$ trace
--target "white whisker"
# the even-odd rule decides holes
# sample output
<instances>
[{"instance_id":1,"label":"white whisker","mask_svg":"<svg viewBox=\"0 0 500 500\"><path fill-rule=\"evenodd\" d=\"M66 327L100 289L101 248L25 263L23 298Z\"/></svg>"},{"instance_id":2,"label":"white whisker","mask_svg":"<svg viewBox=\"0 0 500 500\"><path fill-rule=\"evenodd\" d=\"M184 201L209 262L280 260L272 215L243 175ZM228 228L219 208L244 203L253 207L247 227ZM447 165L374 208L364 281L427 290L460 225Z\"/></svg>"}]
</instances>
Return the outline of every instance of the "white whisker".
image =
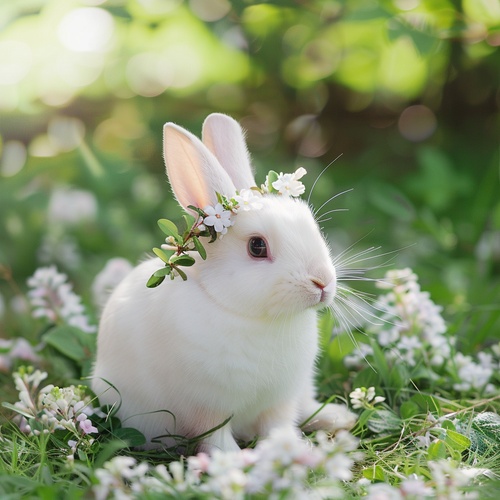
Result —
<instances>
[{"instance_id":1,"label":"white whisker","mask_svg":"<svg viewBox=\"0 0 500 500\"><path fill-rule=\"evenodd\" d=\"M307 204L313 209L315 207L311 207L310 203L310 199L314 189L317 183L326 170L342 156L342 152L324 168L317 177L314 182L309 193L307 200Z\"/></svg>"},{"instance_id":2,"label":"white whisker","mask_svg":"<svg viewBox=\"0 0 500 500\"><path fill-rule=\"evenodd\" d=\"M332 213L337 212L342 212L349 211L349 209L344 208L341 208L337 209L333 209L324 213L317 219L317 223L319 224L325 222L325 218L324 220L323 217ZM332 218L328 218L329 221Z\"/></svg>"},{"instance_id":3,"label":"white whisker","mask_svg":"<svg viewBox=\"0 0 500 500\"><path fill-rule=\"evenodd\" d=\"M316 220L319 212L319 211L331 201L336 198L342 195L350 192L354 190L353 189L352 187L351 189L345 190L341 192L336 194L331 197L325 202L316 210L313 212L313 216Z\"/></svg>"}]
</instances>

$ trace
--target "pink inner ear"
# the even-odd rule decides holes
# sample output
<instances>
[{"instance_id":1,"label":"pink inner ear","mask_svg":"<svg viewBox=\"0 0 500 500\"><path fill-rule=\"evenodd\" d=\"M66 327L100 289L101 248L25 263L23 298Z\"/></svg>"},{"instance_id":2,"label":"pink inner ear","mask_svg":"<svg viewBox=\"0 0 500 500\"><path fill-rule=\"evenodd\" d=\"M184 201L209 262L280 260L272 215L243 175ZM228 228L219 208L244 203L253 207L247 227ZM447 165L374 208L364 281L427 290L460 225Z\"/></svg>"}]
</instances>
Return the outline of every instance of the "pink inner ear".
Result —
<instances>
[{"instance_id":1,"label":"pink inner ear","mask_svg":"<svg viewBox=\"0 0 500 500\"><path fill-rule=\"evenodd\" d=\"M189 132L174 124L168 123L164 127L164 158L168 177L176 198L185 210L190 205L202 208L216 203L216 191L222 194L233 195L235 189L228 175L213 155L199 139Z\"/></svg>"},{"instance_id":2,"label":"pink inner ear","mask_svg":"<svg viewBox=\"0 0 500 500\"><path fill-rule=\"evenodd\" d=\"M186 209L188 205L192 205L202 208L210 203L207 182L201 174L202 169L200 168L203 161L199 153L194 146L190 138L176 130L165 132L165 160L168 176L176 197L181 205Z\"/></svg>"}]
</instances>

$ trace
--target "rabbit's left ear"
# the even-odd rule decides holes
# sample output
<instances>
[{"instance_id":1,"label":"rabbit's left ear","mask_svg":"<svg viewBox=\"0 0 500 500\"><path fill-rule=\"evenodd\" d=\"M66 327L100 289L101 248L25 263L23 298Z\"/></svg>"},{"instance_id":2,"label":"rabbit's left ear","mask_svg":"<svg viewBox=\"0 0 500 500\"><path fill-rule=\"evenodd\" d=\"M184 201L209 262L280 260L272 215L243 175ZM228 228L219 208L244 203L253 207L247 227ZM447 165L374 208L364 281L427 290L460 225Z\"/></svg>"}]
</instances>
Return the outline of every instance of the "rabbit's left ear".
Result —
<instances>
[{"instance_id":1,"label":"rabbit's left ear","mask_svg":"<svg viewBox=\"0 0 500 500\"><path fill-rule=\"evenodd\" d=\"M214 155L230 177L237 190L245 188L249 188L256 185L243 131L238 122L226 115L218 113L213 113L207 117L203 125L202 132L202 138L203 142Z\"/></svg>"},{"instance_id":2,"label":"rabbit's left ear","mask_svg":"<svg viewBox=\"0 0 500 500\"><path fill-rule=\"evenodd\" d=\"M173 123L165 123L164 128L164 158L167 174L175 196L179 203L186 210L190 212L189 205L202 208L208 205L215 205L217 201L216 192L229 197L234 196L236 190L228 174L209 150L197 137L181 127Z\"/></svg>"}]
</instances>

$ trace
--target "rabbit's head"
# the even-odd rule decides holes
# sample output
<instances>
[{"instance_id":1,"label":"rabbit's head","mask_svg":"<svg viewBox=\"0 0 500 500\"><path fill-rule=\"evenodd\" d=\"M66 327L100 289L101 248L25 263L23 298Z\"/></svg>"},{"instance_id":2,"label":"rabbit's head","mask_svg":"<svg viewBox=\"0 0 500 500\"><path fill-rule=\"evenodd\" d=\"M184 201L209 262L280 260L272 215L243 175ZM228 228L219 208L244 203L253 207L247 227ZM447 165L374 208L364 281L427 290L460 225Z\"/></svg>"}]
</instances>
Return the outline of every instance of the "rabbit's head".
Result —
<instances>
[{"instance_id":1,"label":"rabbit's head","mask_svg":"<svg viewBox=\"0 0 500 500\"><path fill-rule=\"evenodd\" d=\"M189 269L189 275L213 302L215 308L236 315L257 318L275 318L282 315L290 316L308 309L317 309L331 305L336 289L336 274L327 245L307 204L302 200L278 194L266 194L261 197L259 210L240 211L234 217L234 223L223 238L206 245L207 261L197 260L196 265ZM238 123L226 115L211 114L203 124L203 142L191 133L172 123L167 123L164 128L164 155L167 172L175 197L187 212L190 205L204 209L217 203L216 192L232 198L238 191L256 186L243 133Z\"/></svg>"}]
</instances>

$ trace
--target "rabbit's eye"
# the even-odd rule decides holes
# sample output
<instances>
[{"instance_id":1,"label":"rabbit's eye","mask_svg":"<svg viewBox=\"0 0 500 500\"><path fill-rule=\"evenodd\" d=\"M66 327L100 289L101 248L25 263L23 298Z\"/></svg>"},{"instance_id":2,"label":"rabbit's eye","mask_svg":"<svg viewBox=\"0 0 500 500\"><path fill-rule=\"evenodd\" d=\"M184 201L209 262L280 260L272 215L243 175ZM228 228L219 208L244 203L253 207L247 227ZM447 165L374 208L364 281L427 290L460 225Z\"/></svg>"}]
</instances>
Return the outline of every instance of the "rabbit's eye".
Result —
<instances>
[{"instance_id":1,"label":"rabbit's eye","mask_svg":"<svg viewBox=\"0 0 500 500\"><path fill-rule=\"evenodd\" d=\"M251 237L248 243L248 251L251 256L257 258L267 258L268 255L267 250L267 246L266 242L263 238L257 237Z\"/></svg>"}]
</instances>

